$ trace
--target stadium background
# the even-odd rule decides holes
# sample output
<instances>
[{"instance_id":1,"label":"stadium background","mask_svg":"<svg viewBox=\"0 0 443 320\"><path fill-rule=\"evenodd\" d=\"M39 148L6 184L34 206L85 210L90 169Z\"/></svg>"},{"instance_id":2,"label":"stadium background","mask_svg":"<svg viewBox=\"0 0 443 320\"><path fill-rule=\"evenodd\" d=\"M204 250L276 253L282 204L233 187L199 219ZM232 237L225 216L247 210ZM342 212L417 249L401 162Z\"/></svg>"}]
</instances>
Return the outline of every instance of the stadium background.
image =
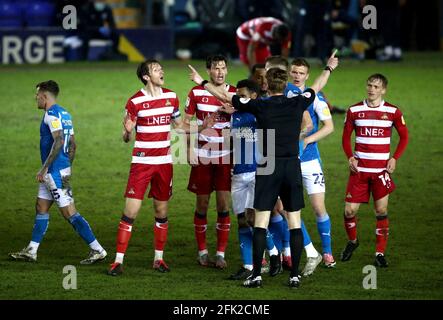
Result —
<instances>
[{"instance_id":1,"label":"stadium background","mask_svg":"<svg viewBox=\"0 0 443 320\"><path fill-rule=\"evenodd\" d=\"M0 96L2 101L0 135L0 194L2 201L0 231L0 299L7 299L336 299L442 299L443 240L440 231L443 221L441 191L443 146L439 125L443 119L441 108L441 84L443 80L443 55L439 52L442 36L442 1L430 1L427 10L419 11L417 1L408 1L410 10L414 11L409 26L402 29L402 44L405 51L404 61L381 63L369 58L364 61L344 56L339 70L333 76L325 91L333 104L345 107L365 97L365 80L370 73L379 72L385 73L390 82L386 99L401 107L410 131L410 143L394 175L398 188L390 200L391 234L388 246L390 268L378 272L377 290L365 290L362 286L364 266L372 262L374 220L371 206L361 206L359 228L361 245L350 263L338 263L336 270L318 269L314 275L303 282L300 291L288 291L284 286L287 274L271 279L265 278L265 290L247 290L240 287L240 283L225 280L240 264L235 219L233 220L227 258L228 270L202 269L197 265L192 221L195 197L186 190L189 166L175 165L174 194L170 204L170 231L165 256L172 270L170 274L156 274L150 269L153 253L152 204L146 201L135 226L125 262L125 275L119 279L105 276L107 265L114 257L116 229L124 203L123 193L129 168L131 146L121 142L121 122L125 100L141 86L135 75L136 61L152 55L164 59L166 86L177 92L183 105L192 83L188 80L187 60L174 59L178 49L189 49L193 53L226 49L226 54L235 59L235 49L229 46L238 19L228 15L219 30L228 30L223 36L208 30L204 19L188 19L180 10L181 0L169 8L170 20L160 20L156 1L130 2L112 0L116 22L127 42L121 48L131 61L67 61L62 51L49 52L50 43L63 43L62 39L50 40L51 36L63 35L63 30L52 20L50 26L28 26L20 15L21 25L12 28L4 25L0 30L2 59L0 70ZM86 256L88 249L52 207L49 229L41 246L38 264L15 263L8 260L7 253L20 248L29 241L34 217L35 174L39 168L38 129L42 114L35 106L34 87L36 83L48 79L57 80L61 87L60 103L73 114L78 150L74 166L73 188L78 209L88 220L109 254L107 262L87 267L78 265L78 261ZM342 224L343 196L348 173L340 141L344 116L334 115L335 133L320 143L327 184L327 205L332 221L334 255L338 256L346 240ZM78 277L78 290L65 290L62 286L64 265L76 265ZM229 66L228 82L233 84L247 76L248 70L234 61ZM311 208L307 207L302 213L315 245L319 248L319 241ZM5 55L5 40L7 36L18 37L22 46L19 55ZM213 205L209 215L209 244L215 243L215 213ZM321 64L313 58L312 80L319 73ZM226 12L236 12L228 2L212 1L213 6L225 4ZM203 72L203 60L191 60L192 64ZM428 17L430 28L423 34L424 17ZM204 43L206 51L193 47L193 43ZM58 63L52 64L50 56L59 57ZM12 2L0 0L1 7ZM282 1L294 5L294 1Z\"/></svg>"}]
</instances>

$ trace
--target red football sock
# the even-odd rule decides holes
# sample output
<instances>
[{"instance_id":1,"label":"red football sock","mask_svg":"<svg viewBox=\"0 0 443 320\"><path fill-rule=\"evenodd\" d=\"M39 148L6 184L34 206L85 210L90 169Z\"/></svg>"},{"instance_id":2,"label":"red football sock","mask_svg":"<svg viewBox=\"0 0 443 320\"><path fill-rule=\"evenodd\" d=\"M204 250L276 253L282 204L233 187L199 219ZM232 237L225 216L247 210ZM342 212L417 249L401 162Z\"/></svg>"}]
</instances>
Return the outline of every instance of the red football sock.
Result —
<instances>
[{"instance_id":1,"label":"red football sock","mask_svg":"<svg viewBox=\"0 0 443 320\"><path fill-rule=\"evenodd\" d=\"M162 251L163 251L167 240L168 226L168 224L167 219L160 219L162 220L166 220L166 222L162 221L162 222L156 220L156 221L154 225L154 240L155 250Z\"/></svg>"},{"instance_id":2,"label":"red football sock","mask_svg":"<svg viewBox=\"0 0 443 320\"><path fill-rule=\"evenodd\" d=\"M376 226L376 252L378 253L382 253L384 254L387 243L389 232L389 220L387 216L383 216L381 217L377 217Z\"/></svg>"},{"instance_id":3,"label":"red football sock","mask_svg":"<svg viewBox=\"0 0 443 320\"><path fill-rule=\"evenodd\" d=\"M207 249L206 244L206 239L207 221L207 217L205 216L199 215L195 212L194 219L195 236L197 243L199 252L200 251Z\"/></svg>"},{"instance_id":4,"label":"red football sock","mask_svg":"<svg viewBox=\"0 0 443 320\"><path fill-rule=\"evenodd\" d=\"M126 251L128 246L129 241L131 237L132 227L132 223L129 223L125 221L121 220L119 224L117 236L117 243L116 245L117 249L117 253L120 253L125 254Z\"/></svg>"},{"instance_id":5,"label":"red football sock","mask_svg":"<svg viewBox=\"0 0 443 320\"><path fill-rule=\"evenodd\" d=\"M217 252L225 252L228 242L230 227L230 219L229 215L225 217L220 217L220 215L217 219L217 223L216 227L217 231Z\"/></svg>"},{"instance_id":6,"label":"red football sock","mask_svg":"<svg viewBox=\"0 0 443 320\"><path fill-rule=\"evenodd\" d=\"M346 232L347 232L348 238L350 241L354 241L357 240L357 223L356 216L355 216L351 218L347 218L345 215L344 220L344 224Z\"/></svg>"}]
</instances>

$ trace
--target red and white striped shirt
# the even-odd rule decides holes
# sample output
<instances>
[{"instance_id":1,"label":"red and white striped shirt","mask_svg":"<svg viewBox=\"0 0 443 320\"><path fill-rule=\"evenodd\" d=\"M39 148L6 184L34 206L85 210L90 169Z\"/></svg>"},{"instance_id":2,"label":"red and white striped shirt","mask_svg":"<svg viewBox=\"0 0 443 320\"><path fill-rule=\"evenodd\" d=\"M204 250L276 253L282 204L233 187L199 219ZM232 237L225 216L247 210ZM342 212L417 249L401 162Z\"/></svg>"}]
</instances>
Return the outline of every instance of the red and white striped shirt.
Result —
<instances>
[{"instance_id":1,"label":"red and white striped shirt","mask_svg":"<svg viewBox=\"0 0 443 320\"><path fill-rule=\"evenodd\" d=\"M212 128L204 129L198 136L198 147L195 151L199 158L220 158L229 155L231 151L224 143L224 138L222 134L222 129L230 129L230 125L231 115L224 113L219 113L216 118L215 124ZM205 118L217 111L221 104L219 100L201 86L195 86L189 93L187 98L185 112L192 117L195 113L197 120L197 125L202 125ZM236 93L236 88L230 85L226 84L225 87L228 92Z\"/></svg>"},{"instance_id":2,"label":"red and white striped shirt","mask_svg":"<svg viewBox=\"0 0 443 320\"><path fill-rule=\"evenodd\" d=\"M390 158L390 148L392 131L392 127L395 126L400 135L401 140L393 157L398 158L405 149L407 142L407 131L404 119L402 113L396 106L384 101L377 107L369 107L365 100L352 106L348 109L342 139L344 151L349 158L353 156L358 160L358 170L362 172L377 173L386 170L387 163ZM355 131L355 149L353 154L350 144L350 139L353 131Z\"/></svg>"},{"instance_id":3,"label":"red and white striped shirt","mask_svg":"<svg viewBox=\"0 0 443 320\"><path fill-rule=\"evenodd\" d=\"M136 134L132 158L132 163L138 163L155 165L160 164L172 163L172 157L170 153L170 139L171 121L180 117L179 102L176 92L163 88L160 96L152 97L145 89L141 89L129 99L126 105L126 112L133 119L137 118L136 123Z\"/></svg>"},{"instance_id":4,"label":"red and white striped shirt","mask_svg":"<svg viewBox=\"0 0 443 320\"><path fill-rule=\"evenodd\" d=\"M272 31L275 26L283 24L281 20L271 17L260 17L249 20L243 23L237 28L236 33L238 37L243 40L251 40L255 42L260 42L268 45L274 41L272 34ZM290 33L281 47L289 48L291 39L291 35Z\"/></svg>"}]
</instances>

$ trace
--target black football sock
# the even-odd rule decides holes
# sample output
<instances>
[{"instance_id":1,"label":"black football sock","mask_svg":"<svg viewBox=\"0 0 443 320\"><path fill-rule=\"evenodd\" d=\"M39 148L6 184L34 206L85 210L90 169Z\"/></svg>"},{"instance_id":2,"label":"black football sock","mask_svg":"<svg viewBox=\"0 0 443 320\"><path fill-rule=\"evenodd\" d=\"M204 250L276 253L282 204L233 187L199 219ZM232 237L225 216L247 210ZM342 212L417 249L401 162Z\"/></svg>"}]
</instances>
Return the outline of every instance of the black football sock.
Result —
<instances>
[{"instance_id":1,"label":"black football sock","mask_svg":"<svg viewBox=\"0 0 443 320\"><path fill-rule=\"evenodd\" d=\"M291 275L289 276L293 277L298 276L299 272L299 267L301 256L303 249L303 234L301 228L298 228L289 230L290 232L290 242L291 256L292 266Z\"/></svg>"},{"instance_id":2,"label":"black football sock","mask_svg":"<svg viewBox=\"0 0 443 320\"><path fill-rule=\"evenodd\" d=\"M261 269L263 256L266 245L266 229L262 228L254 227L253 234L253 277L256 277L261 275Z\"/></svg>"}]
</instances>

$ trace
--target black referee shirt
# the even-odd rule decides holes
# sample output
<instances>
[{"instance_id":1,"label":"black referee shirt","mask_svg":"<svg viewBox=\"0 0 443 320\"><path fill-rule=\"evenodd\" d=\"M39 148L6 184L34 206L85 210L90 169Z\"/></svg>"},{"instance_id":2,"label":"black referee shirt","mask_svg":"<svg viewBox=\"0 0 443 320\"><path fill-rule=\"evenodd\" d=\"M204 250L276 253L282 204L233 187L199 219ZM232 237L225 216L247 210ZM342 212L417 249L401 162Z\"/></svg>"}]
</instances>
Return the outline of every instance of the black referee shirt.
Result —
<instances>
[{"instance_id":1,"label":"black referee shirt","mask_svg":"<svg viewBox=\"0 0 443 320\"><path fill-rule=\"evenodd\" d=\"M247 99L241 98L236 95L233 96L232 101L233 107L239 111L248 112L256 116L257 122L257 128L263 130L263 143L259 144L260 151L265 157L274 156L277 158L298 158L299 154L299 138L303 113L315 99L315 93L312 89L308 88L302 94L289 98L283 95L273 96L262 99ZM267 141L267 129L275 129L275 155L268 154Z\"/></svg>"}]
</instances>

